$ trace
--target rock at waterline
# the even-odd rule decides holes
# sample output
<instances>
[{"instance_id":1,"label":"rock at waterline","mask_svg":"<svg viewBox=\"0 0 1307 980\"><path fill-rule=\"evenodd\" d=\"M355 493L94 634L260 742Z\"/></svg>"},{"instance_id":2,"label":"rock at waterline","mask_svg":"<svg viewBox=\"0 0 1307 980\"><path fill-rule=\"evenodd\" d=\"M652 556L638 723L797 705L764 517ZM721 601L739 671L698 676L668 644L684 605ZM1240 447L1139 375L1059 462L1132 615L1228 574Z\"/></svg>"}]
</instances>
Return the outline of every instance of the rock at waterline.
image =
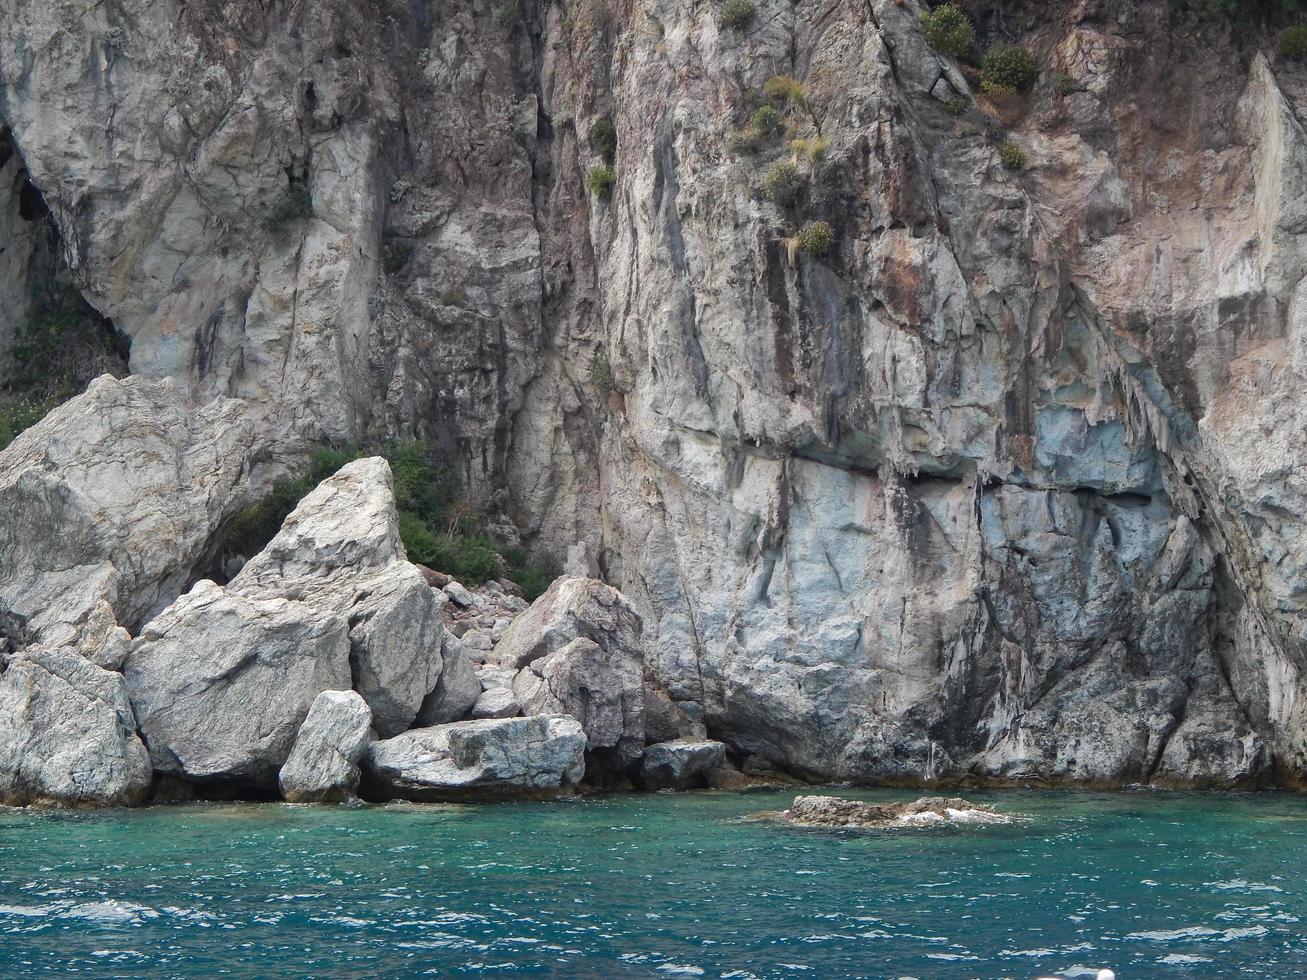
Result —
<instances>
[{"instance_id":1,"label":"rock at waterline","mask_svg":"<svg viewBox=\"0 0 1307 980\"><path fill-rule=\"evenodd\" d=\"M356 691L323 691L315 700L297 736L289 758L279 773L279 785L283 798L289 802L306 803L334 803L347 801L355 796L360 777L359 763L368 743L373 714L365 701Z\"/></svg>"},{"instance_id":2,"label":"rock at waterline","mask_svg":"<svg viewBox=\"0 0 1307 980\"><path fill-rule=\"evenodd\" d=\"M782 811L759 814L759 818L776 820L804 827L847 829L919 828L946 825L1010 823L1013 818L982 805L974 804L959 798L928 797L905 803L874 804L834 797L812 795L796 797L790 808Z\"/></svg>"},{"instance_id":3,"label":"rock at waterline","mask_svg":"<svg viewBox=\"0 0 1307 980\"><path fill-rule=\"evenodd\" d=\"M718 741L682 739L649 746L645 751L640 772L640 782L644 789L684 789L704 785L710 772L723 766L726 760L724 744Z\"/></svg>"},{"instance_id":4,"label":"rock at waterline","mask_svg":"<svg viewBox=\"0 0 1307 980\"><path fill-rule=\"evenodd\" d=\"M584 775L586 738L579 721L567 716L539 716L474 720L409 731L393 738L371 743L363 758L364 790L368 797L425 801L497 798L529 798L554 795L577 784Z\"/></svg>"}]
</instances>

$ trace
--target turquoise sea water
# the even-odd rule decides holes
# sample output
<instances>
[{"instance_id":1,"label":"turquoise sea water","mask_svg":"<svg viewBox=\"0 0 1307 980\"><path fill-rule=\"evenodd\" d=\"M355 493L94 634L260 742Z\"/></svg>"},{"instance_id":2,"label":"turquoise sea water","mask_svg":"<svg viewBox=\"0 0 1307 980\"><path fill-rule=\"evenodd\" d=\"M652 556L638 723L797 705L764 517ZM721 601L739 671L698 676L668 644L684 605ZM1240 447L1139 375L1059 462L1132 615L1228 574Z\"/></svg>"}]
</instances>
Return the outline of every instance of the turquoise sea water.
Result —
<instances>
[{"instance_id":1,"label":"turquoise sea water","mask_svg":"<svg viewBox=\"0 0 1307 980\"><path fill-rule=\"evenodd\" d=\"M804 831L738 820L744 813L786 806L794 793L621 796L546 804L321 808L258 804L199 804L128 811L53 814L0 809L0 975L318 977L518 974L575 977L987 977L1084 976L1109 965L1122 977L1307 977L1307 799L1283 795L1021 793L970 795L1031 819L1014 825L859 835ZM914 798L912 793L842 790L837 794L878 801Z\"/></svg>"}]
</instances>

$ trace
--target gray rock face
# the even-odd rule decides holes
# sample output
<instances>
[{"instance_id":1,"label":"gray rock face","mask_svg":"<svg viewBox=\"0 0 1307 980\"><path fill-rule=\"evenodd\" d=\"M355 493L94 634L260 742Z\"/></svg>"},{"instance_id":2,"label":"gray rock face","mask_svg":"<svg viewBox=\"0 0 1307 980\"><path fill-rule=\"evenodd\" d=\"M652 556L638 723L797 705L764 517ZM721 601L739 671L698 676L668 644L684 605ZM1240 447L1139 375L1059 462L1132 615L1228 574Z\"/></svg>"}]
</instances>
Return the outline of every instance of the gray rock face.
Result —
<instances>
[{"instance_id":1,"label":"gray rock face","mask_svg":"<svg viewBox=\"0 0 1307 980\"><path fill-rule=\"evenodd\" d=\"M0 659L0 804L16 806L40 804L117 806L139 804L151 788L152 776L149 757L136 732L136 722L119 674L96 667L73 650L33 647Z\"/></svg>"},{"instance_id":2,"label":"gray rock face","mask_svg":"<svg viewBox=\"0 0 1307 980\"><path fill-rule=\"evenodd\" d=\"M323 691L314 701L297 735L289 757L280 770L278 782L283 799L296 803L334 803L349 800L355 795L360 779L359 762L369 742L372 714L363 698L354 691Z\"/></svg>"},{"instance_id":3,"label":"gray rock face","mask_svg":"<svg viewBox=\"0 0 1307 980\"><path fill-rule=\"evenodd\" d=\"M463 651L457 639L446 631L442 649L443 667L436 687L424 701L416 719L416 727L429 727L463 719L470 711L482 693L481 681L471 660Z\"/></svg>"},{"instance_id":4,"label":"gray rock face","mask_svg":"<svg viewBox=\"0 0 1307 980\"><path fill-rule=\"evenodd\" d=\"M273 788L308 712L320 692L350 688L350 640L344 619L323 615L312 606L282 598L256 599L234 594L203 581L153 620L133 643L123 670L127 689L155 771L200 783L214 781Z\"/></svg>"},{"instance_id":5,"label":"gray rock face","mask_svg":"<svg viewBox=\"0 0 1307 980\"><path fill-rule=\"evenodd\" d=\"M520 671L514 681L513 690L525 714L567 714L579 720L586 735L589 749L606 768L620 772L641 760L645 743L645 717L641 660L636 653L615 646L608 652L591 640L581 637L551 654L534 661Z\"/></svg>"},{"instance_id":6,"label":"gray rock face","mask_svg":"<svg viewBox=\"0 0 1307 980\"><path fill-rule=\"evenodd\" d=\"M495 648L497 658L504 667L519 669L565 646L579 637L589 639L615 656L640 656L640 638L641 624L639 616L621 593L597 580L573 577L563 577L556 580L545 593L511 624Z\"/></svg>"},{"instance_id":7,"label":"gray rock face","mask_svg":"<svg viewBox=\"0 0 1307 980\"><path fill-rule=\"evenodd\" d=\"M364 757L365 790L374 797L422 800L550 796L578 784L584 773L585 734L576 719L563 716L533 716L513 718L466 721L424 729L415 729L394 738L371 743Z\"/></svg>"},{"instance_id":8,"label":"gray rock face","mask_svg":"<svg viewBox=\"0 0 1307 980\"><path fill-rule=\"evenodd\" d=\"M348 619L354 686L369 704L376 729L383 738L404 731L412 724L423 702L436 686L442 669L441 647L443 630L439 603L417 567L408 562L398 530L391 473L384 458L368 458L349 463L303 498L272 541L244 566L228 587L233 593L254 598L288 597L309 605L323 616Z\"/></svg>"},{"instance_id":9,"label":"gray rock face","mask_svg":"<svg viewBox=\"0 0 1307 980\"><path fill-rule=\"evenodd\" d=\"M649 746L644 753L640 776L641 785L647 789L685 789L703 785L709 772L722 766L726 763L725 746L721 742L709 740L678 740Z\"/></svg>"},{"instance_id":10,"label":"gray rock face","mask_svg":"<svg viewBox=\"0 0 1307 980\"><path fill-rule=\"evenodd\" d=\"M16 439L0 456L0 608L24 619L29 641L74 648L103 666L118 667L128 640L119 624L134 628L176 596L205 557L214 529L245 501L240 481L249 468L253 428L242 403L224 398L199 407L190 406L174 381L118 380L105 376Z\"/></svg>"},{"instance_id":11,"label":"gray rock face","mask_svg":"<svg viewBox=\"0 0 1307 980\"><path fill-rule=\"evenodd\" d=\"M522 705L513 690L508 687L490 687L478 696L469 713L473 719L494 719L511 718L522 713Z\"/></svg>"}]
</instances>

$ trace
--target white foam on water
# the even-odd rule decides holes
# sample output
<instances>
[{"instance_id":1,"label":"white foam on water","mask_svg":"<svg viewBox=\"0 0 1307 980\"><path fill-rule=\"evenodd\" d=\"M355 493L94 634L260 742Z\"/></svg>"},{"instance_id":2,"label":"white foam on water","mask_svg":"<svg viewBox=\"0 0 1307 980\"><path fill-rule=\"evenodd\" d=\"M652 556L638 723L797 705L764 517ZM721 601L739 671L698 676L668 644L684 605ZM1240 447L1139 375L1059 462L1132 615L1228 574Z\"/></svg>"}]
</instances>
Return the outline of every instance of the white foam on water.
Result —
<instances>
[{"instance_id":1,"label":"white foam on water","mask_svg":"<svg viewBox=\"0 0 1307 980\"><path fill-rule=\"evenodd\" d=\"M1158 959L1157 963L1168 965L1179 965L1209 963L1213 962L1212 958L1189 954L1172 953Z\"/></svg>"},{"instance_id":2,"label":"white foam on water","mask_svg":"<svg viewBox=\"0 0 1307 980\"><path fill-rule=\"evenodd\" d=\"M658 972L680 976L703 976L705 972L702 968L690 965L672 964L664 964L657 967Z\"/></svg>"}]
</instances>

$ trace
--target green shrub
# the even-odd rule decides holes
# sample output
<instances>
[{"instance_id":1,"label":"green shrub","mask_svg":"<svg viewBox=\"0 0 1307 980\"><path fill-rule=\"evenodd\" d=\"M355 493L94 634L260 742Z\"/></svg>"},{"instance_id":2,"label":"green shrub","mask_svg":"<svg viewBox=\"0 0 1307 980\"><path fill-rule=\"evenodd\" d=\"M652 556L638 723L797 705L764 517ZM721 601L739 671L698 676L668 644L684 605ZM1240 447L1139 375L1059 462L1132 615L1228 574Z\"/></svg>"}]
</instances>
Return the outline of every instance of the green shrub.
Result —
<instances>
[{"instance_id":1,"label":"green shrub","mask_svg":"<svg viewBox=\"0 0 1307 980\"><path fill-rule=\"evenodd\" d=\"M944 105L946 111L955 116L961 116L966 112L971 103L967 97L963 96L957 96L948 100Z\"/></svg>"},{"instance_id":2,"label":"green shrub","mask_svg":"<svg viewBox=\"0 0 1307 980\"><path fill-rule=\"evenodd\" d=\"M798 170L793 164L786 162L778 162L769 169L763 181L763 191L768 200L781 207L789 207L795 202L802 186L802 179Z\"/></svg>"},{"instance_id":3,"label":"green shrub","mask_svg":"<svg viewBox=\"0 0 1307 980\"><path fill-rule=\"evenodd\" d=\"M782 105L788 104L800 108L806 105L806 95L802 84L791 75L774 75L765 82L763 88L763 94L772 101Z\"/></svg>"},{"instance_id":4,"label":"green shrub","mask_svg":"<svg viewBox=\"0 0 1307 980\"><path fill-rule=\"evenodd\" d=\"M750 128L760 137L764 139L773 138L784 130L784 120L778 109L771 105L765 105L760 107L754 112L750 122Z\"/></svg>"},{"instance_id":5,"label":"green shrub","mask_svg":"<svg viewBox=\"0 0 1307 980\"><path fill-rule=\"evenodd\" d=\"M1076 87L1076 81L1074 77L1065 71L1058 71L1053 76L1053 86L1058 95L1064 96L1068 95L1075 91Z\"/></svg>"},{"instance_id":6,"label":"green shrub","mask_svg":"<svg viewBox=\"0 0 1307 980\"><path fill-rule=\"evenodd\" d=\"M594 356L591 362L589 373L590 384L605 398L614 390L614 378L606 350L600 349Z\"/></svg>"},{"instance_id":7,"label":"green shrub","mask_svg":"<svg viewBox=\"0 0 1307 980\"><path fill-rule=\"evenodd\" d=\"M797 162L806 157L813 164L819 163L825 156L829 147L829 141L823 137L818 136L811 139L805 139L801 138L792 140L790 145L794 160Z\"/></svg>"},{"instance_id":8,"label":"green shrub","mask_svg":"<svg viewBox=\"0 0 1307 980\"><path fill-rule=\"evenodd\" d=\"M1281 52L1284 57L1294 60L1307 60L1307 24L1300 24L1286 28L1281 37Z\"/></svg>"},{"instance_id":9,"label":"green shrub","mask_svg":"<svg viewBox=\"0 0 1307 980\"><path fill-rule=\"evenodd\" d=\"M592 193L598 198L606 200L610 198L615 184L616 176L612 168L603 164L592 167L587 176L587 185Z\"/></svg>"},{"instance_id":10,"label":"green shrub","mask_svg":"<svg viewBox=\"0 0 1307 980\"><path fill-rule=\"evenodd\" d=\"M293 182L285 193L268 211L264 219L265 229L275 234L283 233L293 226L314 216L310 192L301 184Z\"/></svg>"},{"instance_id":11,"label":"green shrub","mask_svg":"<svg viewBox=\"0 0 1307 980\"><path fill-rule=\"evenodd\" d=\"M615 125L609 117L603 117L595 122L590 131L590 145L593 151L609 166L614 165L618 141L618 135Z\"/></svg>"},{"instance_id":12,"label":"green shrub","mask_svg":"<svg viewBox=\"0 0 1307 980\"><path fill-rule=\"evenodd\" d=\"M1026 161L1025 153L1019 144L1011 140L1006 140L1000 146L998 151L1000 160L1005 168L1015 171L1023 168Z\"/></svg>"},{"instance_id":13,"label":"green shrub","mask_svg":"<svg viewBox=\"0 0 1307 980\"><path fill-rule=\"evenodd\" d=\"M7 448L18 435L40 421L51 411L68 399L63 395L57 395L43 399L20 396L0 403L0 450Z\"/></svg>"},{"instance_id":14,"label":"green shrub","mask_svg":"<svg viewBox=\"0 0 1307 980\"><path fill-rule=\"evenodd\" d=\"M756 16L756 7L752 0L727 0L722 9L721 20L723 26L738 30L744 30L752 23Z\"/></svg>"},{"instance_id":15,"label":"green shrub","mask_svg":"<svg viewBox=\"0 0 1307 980\"><path fill-rule=\"evenodd\" d=\"M974 32L971 22L964 13L952 4L945 4L928 13L923 13L921 17L923 33L928 43L937 51L955 57L962 57L970 51L974 40Z\"/></svg>"},{"instance_id":16,"label":"green shrub","mask_svg":"<svg viewBox=\"0 0 1307 980\"><path fill-rule=\"evenodd\" d=\"M808 223L800 232L798 238L799 248L807 255L818 258L822 257L829 253L834 243L834 234L832 228L827 222L818 220Z\"/></svg>"},{"instance_id":17,"label":"green shrub","mask_svg":"<svg viewBox=\"0 0 1307 980\"><path fill-rule=\"evenodd\" d=\"M1027 89L1038 74L1038 67L1033 57L1023 48L1014 45L1000 44L990 49L982 62L981 85L985 91L996 94L1016 92Z\"/></svg>"}]
</instances>

